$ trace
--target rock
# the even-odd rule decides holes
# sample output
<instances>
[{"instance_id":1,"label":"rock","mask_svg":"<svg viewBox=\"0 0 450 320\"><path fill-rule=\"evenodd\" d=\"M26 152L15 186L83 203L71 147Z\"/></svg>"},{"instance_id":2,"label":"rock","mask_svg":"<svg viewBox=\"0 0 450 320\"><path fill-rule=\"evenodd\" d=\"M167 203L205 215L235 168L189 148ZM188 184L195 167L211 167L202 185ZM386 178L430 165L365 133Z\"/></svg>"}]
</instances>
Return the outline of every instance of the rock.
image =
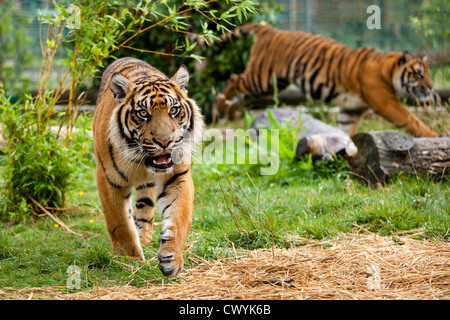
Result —
<instances>
[{"instance_id":1,"label":"rock","mask_svg":"<svg viewBox=\"0 0 450 320\"><path fill-rule=\"evenodd\" d=\"M303 112L300 107L283 107L285 108L269 109L279 125L286 122L290 122L294 128L301 126L298 135L299 141L297 145L296 153L299 157L305 154L312 154L313 158L319 160L328 160L333 158L335 154L349 155L353 156L357 154L357 149L350 137L340 129L333 127ZM267 112L265 111L258 114L251 127L255 129L262 128L271 128Z\"/></svg>"}]
</instances>

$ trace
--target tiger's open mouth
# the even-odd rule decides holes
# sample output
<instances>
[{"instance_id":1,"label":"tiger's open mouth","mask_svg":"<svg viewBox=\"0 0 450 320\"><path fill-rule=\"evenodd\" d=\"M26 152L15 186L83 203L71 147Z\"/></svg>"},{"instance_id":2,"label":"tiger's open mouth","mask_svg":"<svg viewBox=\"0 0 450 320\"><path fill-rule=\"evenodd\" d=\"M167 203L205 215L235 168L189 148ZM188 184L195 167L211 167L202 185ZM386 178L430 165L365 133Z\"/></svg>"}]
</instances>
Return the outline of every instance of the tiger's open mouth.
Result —
<instances>
[{"instance_id":1,"label":"tiger's open mouth","mask_svg":"<svg viewBox=\"0 0 450 320\"><path fill-rule=\"evenodd\" d=\"M165 152L164 152L157 155L147 157L145 161L147 166L149 166L153 167L157 169L167 169L173 166L174 164L171 157L171 153Z\"/></svg>"}]
</instances>

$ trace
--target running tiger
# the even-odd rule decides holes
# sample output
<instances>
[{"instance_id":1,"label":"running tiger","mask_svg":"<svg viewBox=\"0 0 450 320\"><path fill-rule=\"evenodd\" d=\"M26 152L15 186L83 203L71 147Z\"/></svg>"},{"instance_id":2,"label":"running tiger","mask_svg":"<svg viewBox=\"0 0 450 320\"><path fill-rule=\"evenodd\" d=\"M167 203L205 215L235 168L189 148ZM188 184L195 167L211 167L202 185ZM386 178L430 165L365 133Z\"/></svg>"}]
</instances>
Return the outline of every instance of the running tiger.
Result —
<instances>
[{"instance_id":1,"label":"running tiger","mask_svg":"<svg viewBox=\"0 0 450 320\"><path fill-rule=\"evenodd\" d=\"M182 65L171 79L142 60L131 58L122 58L111 64L103 74L93 124L95 153L97 160L97 170L96 174L98 191L113 249L117 253L144 259L141 245L150 242L153 224L155 200L162 217L162 229L159 240L159 267L163 274L170 277L176 276L182 269L184 247L192 221L194 189L190 169L190 150L193 144L200 139L204 125L201 113L196 103L187 96L187 88L189 77L187 69ZM132 187L136 192L136 201L134 210L132 210Z\"/></svg>"},{"instance_id":2,"label":"running tiger","mask_svg":"<svg viewBox=\"0 0 450 320\"><path fill-rule=\"evenodd\" d=\"M369 107L389 121L417 136L433 137L437 134L432 131L407 109L399 100L399 95L411 95L422 102L434 102L434 92L428 69L423 60L408 53L398 52L380 53L367 48L352 49L329 38L300 31L283 31L270 26L258 24L246 24L214 41L215 45L250 34L256 36L245 71L241 75L232 74L224 91L218 95L217 110L234 118L237 111L230 100L236 93L241 93L238 103L265 95L273 95L273 85L275 76L280 91L291 84L296 84L310 100L320 99L340 107L338 122L341 128L351 136L356 132L363 114Z\"/></svg>"}]
</instances>

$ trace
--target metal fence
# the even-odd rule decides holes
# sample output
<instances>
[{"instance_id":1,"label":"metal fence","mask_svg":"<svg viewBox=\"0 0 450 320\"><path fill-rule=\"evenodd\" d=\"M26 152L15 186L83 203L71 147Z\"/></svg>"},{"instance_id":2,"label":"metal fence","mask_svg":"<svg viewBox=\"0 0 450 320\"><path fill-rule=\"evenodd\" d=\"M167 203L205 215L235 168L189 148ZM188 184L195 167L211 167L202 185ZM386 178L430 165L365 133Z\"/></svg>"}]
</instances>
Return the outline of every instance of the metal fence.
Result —
<instances>
[{"instance_id":1,"label":"metal fence","mask_svg":"<svg viewBox=\"0 0 450 320\"><path fill-rule=\"evenodd\" d=\"M42 55L40 43L42 37L45 41L47 30L46 24L41 26L38 20L39 12L52 12L48 9L53 7L52 0L7 0L5 1L0 1L0 20L2 21L0 27L0 81L4 82L7 91L13 98L17 93L26 92L30 89L35 89L39 80L40 70L42 59ZM56 79L56 74L52 77Z\"/></svg>"},{"instance_id":2,"label":"metal fence","mask_svg":"<svg viewBox=\"0 0 450 320\"><path fill-rule=\"evenodd\" d=\"M283 7L283 11L277 16L276 23L279 28L293 30L301 30L321 34L335 39L353 48L364 46L384 51L397 50L416 52L439 52L443 55L449 54L450 44L450 0L312 0L276 0ZM373 15L373 11L367 12L367 8L372 5L376 5L380 9L379 14L380 22L379 29L368 29L367 20Z\"/></svg>"},{"instance_id":3,"label":"metal fence","mask_svg":"<svg viewBox=\"0 0 450 320\"><path fill-rule=\"evenodd\" d=\"M450 0L299 0L262 0L266 3L270 2L278 4L282 9L276 16L276 26L283 29L298 30L303 30L328 36L353 48L364 46L384 51L395 50L404 50L412 52L423 52L432 55L435 63L443 62L450 63ZM20 45L12 49L0 48L0 68L14 65L15 71L31 81L29 85L32 89L39 76L41 54L39 42L39 32L38 11L47 10L52 7L52 0L11 0L15 7L14 15L10 24L10 31L0 28L0 47L5 41L6 33L21 31L27 38L25 50L21 50ZM379 14L380 29L368 29L367 22L371 15L366 9L372 5L376 5L380 10ZM20 62L22 51L26 52L30 59L25 63ZM41 33L45 35L46 30L44 25ZM6 25L4 20L1 25ZM0 5L4 5L1 0Z\"/></svg>"}]
</instances>

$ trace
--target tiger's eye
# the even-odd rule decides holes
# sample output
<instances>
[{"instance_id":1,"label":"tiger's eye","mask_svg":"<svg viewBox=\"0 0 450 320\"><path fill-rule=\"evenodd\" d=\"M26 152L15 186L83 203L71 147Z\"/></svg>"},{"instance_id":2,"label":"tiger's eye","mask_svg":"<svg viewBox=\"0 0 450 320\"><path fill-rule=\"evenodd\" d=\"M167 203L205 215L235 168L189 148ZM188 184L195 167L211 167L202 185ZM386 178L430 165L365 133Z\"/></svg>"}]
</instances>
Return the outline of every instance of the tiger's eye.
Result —
<instances>
[{"instance_id":1,"label":"tiger's eye","mask_svg":"<svg viewBox=\"0 0 450 320\"><path fill-rule=\"evenodd\" d=\"M138 113L139 116L143 118L146 118L148 115L148 111L146 110L140 110Z\"/></svg>"},{"instance_id":2,"label":"tiger's eye","mask_svg":"<svg viewBox=\"0 0 450 320\"><path fill-rule=\"evenodd\" d=\"M171 107L169 110L169 114L172 116L176 116L178 114L179 110L179 108L175 107Z\"/></svg>"}]
</instances>

